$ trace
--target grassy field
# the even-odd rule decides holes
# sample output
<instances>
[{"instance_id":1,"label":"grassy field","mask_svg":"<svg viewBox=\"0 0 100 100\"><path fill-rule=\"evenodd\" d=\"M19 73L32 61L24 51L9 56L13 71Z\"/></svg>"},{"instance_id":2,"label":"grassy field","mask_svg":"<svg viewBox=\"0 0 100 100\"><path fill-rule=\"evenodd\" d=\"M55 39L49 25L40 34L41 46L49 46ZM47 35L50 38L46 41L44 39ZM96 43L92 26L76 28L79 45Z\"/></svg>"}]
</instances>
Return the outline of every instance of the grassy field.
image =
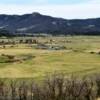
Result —
<instances>
[{"instance_id":1,"label":"grassy field","mask_svg":"<svg viewBox=\"0 0 100 100\"><path fill-rule=\"evenodd\" d=\"M40 48L38 49L36 48L37 44L38 43L28 44L23 43L21 44L17 43L13 45L11 44L0 45L0 78L32 78L39 79L43 78L46 74L50 74L55 72L67 74L83 75L87 75L95 73L100 73L100 37L98 36L68 36L64 37L63 36L59 37L31 37L23 38L24 39L30 38L33 39L37 40L38 42L39 43L47 45L48 47L53 46L62 46L65 48L60 50L44 49ZM9 38L9 42L11 40L16 41L22 38L19 37L16 38L10 39ZM0 41L8 41L8 39L0 39ZM6 56L14 56L14 57L10 59Z\"/></svg>"}]
</instances>

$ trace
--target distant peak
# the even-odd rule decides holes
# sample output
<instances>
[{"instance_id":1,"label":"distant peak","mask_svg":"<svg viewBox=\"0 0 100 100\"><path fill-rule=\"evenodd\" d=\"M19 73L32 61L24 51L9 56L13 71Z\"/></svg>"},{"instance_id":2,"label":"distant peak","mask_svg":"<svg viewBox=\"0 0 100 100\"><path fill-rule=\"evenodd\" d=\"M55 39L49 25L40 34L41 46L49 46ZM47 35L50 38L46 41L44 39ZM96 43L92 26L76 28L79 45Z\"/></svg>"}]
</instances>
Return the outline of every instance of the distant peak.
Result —
<instances>
[{"instance_id":1,"label":"distant peak","mask_svg":"<svg viewBox=\"0 0 100 100\"><path fill-rule=\"evenodd\" d=\"M41 14L37 12L33 12L32 15L35 16L40 16Z\"/></svg>"}]
</instances>

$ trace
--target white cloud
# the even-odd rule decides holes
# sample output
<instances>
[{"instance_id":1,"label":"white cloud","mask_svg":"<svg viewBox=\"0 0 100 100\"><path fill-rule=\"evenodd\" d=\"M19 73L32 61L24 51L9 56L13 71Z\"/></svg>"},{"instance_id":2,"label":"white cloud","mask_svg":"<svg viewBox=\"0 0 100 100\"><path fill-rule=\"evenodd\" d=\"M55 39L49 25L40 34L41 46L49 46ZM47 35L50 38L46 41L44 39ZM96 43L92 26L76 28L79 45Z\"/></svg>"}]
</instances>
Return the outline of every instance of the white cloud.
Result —
<instances>
[{"instance_id":1,"label":"white cloud","mask_svg":"<svg viewBox=\"0 0 100 100\"><path fill-rule=\"evenodd\" d=\"M37 6L33 5L35 6L29 5L0 5L0 14L22 14L36 12L40 12L41 14L54 16L55 17L61 17L69 19L78 18L91 18L100 17L100 3L99 3L100 1L98 0L90 0L89 2L81 4L64 5L37 5L39 6L35 5ZM41 0L42 3L45 0Z\"/></svg>"},{"instance_id":2,"label":"white cloud","mask_svg":"<svg viewBox=\"0 0 100 100\"><path fill-rule=\"evenodd\" d=\"M96 4L100 3L100 0L89 0L89 2L87 3Z\"/></svg>"}]
</instances>

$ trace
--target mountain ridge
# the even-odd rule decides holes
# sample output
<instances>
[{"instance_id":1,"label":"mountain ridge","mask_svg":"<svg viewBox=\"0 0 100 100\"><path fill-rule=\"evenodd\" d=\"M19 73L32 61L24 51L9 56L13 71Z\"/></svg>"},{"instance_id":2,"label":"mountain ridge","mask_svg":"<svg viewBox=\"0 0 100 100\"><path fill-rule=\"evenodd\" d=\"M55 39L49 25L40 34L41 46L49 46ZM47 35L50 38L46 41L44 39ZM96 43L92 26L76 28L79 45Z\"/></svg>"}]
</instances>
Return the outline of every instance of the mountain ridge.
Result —
<instances>
[{"instance_id":1,"label":"mountain ridge","mask_svg":"<svg viewBox=\"0 0 100 100\"><path fill-rule=\"evenodd\" d=\"M56 35L59 34L63 34L68 35L66 34L71 34L82 35L80 34L87 35L93 35L91 34L96 35L94 34L99 35L100 35L100 18L96 18L80 19L70 19L58 18L46 15L43 15L37 12L33 12L35 13L20 15L8 15L4 14L0 15L0 29L4 29L9 31L10 32L15 34L18 33L25 34L32 33L30 34L38 33L42 33L40 34L44 33Z\"/></svg>"}]
</instances>

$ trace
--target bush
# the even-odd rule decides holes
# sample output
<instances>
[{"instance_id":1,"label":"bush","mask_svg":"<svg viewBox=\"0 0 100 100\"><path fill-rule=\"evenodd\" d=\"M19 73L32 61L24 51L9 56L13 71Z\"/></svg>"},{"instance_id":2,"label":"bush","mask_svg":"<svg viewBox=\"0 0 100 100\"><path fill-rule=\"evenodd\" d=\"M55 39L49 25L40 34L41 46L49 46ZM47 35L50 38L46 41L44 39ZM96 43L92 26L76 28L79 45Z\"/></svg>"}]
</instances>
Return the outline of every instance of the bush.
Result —
<instances>
[{"instance_id":1,"label":"bush","mask_svg":"<svg viewBox=\"0 0 100 100\"><path fill-rule=\"evenodd\" d=\"M95 52L93 51L89 52L92 54L95 54Z\"/></svg>"},{"instance_id":2,"label":"bush","mask_svg":"<svg viewBox=\"0 0 100 100\"><path fill-rule=\"evenodd\" d=\"M100 84L97 78L94 79L96 80L90 78L86 78L86 77L79 79L81 78L72 77L74 76L67 78L66 78L62 75L55 75L52 77L46 78L46 79L43 83L42 85L38 85L33 83L33 81L31 84L24 82L21 83L17 86L16 82L11 82L11 84L9 85L5 85L4 82L1 81L0 84L0 100L96 100L96 98L100 95L99 93L100 93L97 89L98 86L100 89ZM98 96L97 95L98 93Z\"/></svg>"}]
</instances>

